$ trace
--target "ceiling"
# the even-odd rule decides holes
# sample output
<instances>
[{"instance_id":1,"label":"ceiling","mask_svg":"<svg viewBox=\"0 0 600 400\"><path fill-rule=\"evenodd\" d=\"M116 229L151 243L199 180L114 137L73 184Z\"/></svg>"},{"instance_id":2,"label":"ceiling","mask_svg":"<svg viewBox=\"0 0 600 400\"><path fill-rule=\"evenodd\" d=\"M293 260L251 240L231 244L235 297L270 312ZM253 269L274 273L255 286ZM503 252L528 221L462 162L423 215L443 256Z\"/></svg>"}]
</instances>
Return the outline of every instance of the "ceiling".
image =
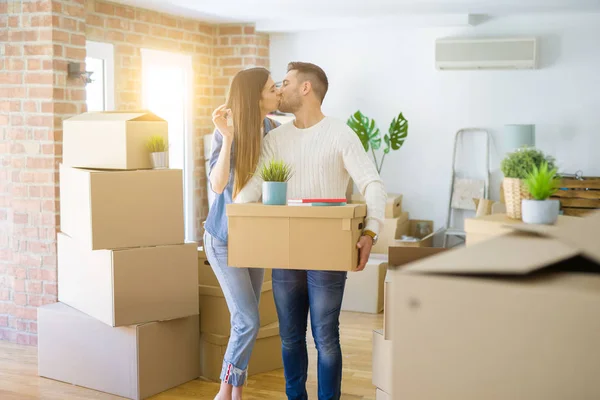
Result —
<instances>
[{"instance_id":1,"label":"ceiling","mask_svg":"<svg viewBox=\"0 0 600 400\"><path fill-rule=\"evenodd\" d=\"M120 3L203 20L214 23L255 23L258 30L268 32L285 32L336 27L350 27L362 24L404 22L423 23L434 25L472 25L491 17L529 13L600 12L600 0L112 0Z\"/></svg>"}]
</instances>

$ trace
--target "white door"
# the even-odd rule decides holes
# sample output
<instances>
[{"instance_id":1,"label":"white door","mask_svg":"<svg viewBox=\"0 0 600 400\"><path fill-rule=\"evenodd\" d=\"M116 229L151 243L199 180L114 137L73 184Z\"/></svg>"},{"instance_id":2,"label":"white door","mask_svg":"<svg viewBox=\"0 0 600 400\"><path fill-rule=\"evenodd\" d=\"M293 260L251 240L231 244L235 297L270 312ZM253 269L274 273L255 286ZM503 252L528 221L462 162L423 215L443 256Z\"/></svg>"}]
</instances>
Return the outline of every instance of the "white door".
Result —
<instances>
[{"instance_id":1,"label":"white door","mask_svg":"<svg viewBox=\"0 0 600 400\"><path fill-rule=\"evenodd\" d=\"M86 102L88 111L105 111L114 110L115 106L114 97L114 45L100 42L86 41L86 66L85 70L93 72L91 76L92 82L86 85Z\"/></svg>"},{"instance_id":2,"label":"white door","mask_svg":"<svg viewBox=\"0 0 600 400\"><path fill-rule=\"evenodd\" d=\"M193 171L194 167L193 152L192 97L193 77L191 56L146 49L142 49L142 85L143 107L164 119L168 122L169 167L175 169L183 169L184 206L186 241L196 241L194 217L194 190Z\"/></svg>"}]
</instances>

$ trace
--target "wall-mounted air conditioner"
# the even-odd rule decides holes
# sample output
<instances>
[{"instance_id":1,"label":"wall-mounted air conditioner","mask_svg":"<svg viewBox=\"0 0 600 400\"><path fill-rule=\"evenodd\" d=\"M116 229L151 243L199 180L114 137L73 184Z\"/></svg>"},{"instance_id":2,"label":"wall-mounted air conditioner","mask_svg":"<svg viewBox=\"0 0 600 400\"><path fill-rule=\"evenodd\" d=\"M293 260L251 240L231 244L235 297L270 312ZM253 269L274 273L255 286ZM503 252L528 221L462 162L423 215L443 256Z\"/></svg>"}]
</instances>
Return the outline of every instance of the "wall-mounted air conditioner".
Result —
<instances>
[{"instance_id":1,"label":"wall-mounted air conditioner","mask_svg":"<svg viewBox=\"0 0 600 400\"><path fill-rule=\"evenodd\" d=\"M538 64L537 38L459 38L437 39L435 46L435 58L436 68L442 70L508 69L536 69Z\"/></svg>"}]
</instances>

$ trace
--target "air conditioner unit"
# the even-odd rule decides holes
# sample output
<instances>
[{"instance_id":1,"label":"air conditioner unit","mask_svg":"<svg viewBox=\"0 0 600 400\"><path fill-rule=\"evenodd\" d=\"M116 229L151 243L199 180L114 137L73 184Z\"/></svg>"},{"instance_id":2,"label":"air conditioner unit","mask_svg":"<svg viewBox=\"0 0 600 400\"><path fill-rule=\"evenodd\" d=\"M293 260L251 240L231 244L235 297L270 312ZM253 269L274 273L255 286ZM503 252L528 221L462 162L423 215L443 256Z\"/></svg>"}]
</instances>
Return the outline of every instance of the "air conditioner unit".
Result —
<instances>
[{"instance_id":1,"label":"air conditioner unit","mask_svg":"<svg viewBox=\"0 0 600 400\"><path fill-rule=\"evenodd\" d=\"M450 38L446 39L437 39L435 46L435 56L436 68L442 70L508 69L536 69L538 64L537 43L537 38L468 38Z\"/></svg>"}]
</instances>

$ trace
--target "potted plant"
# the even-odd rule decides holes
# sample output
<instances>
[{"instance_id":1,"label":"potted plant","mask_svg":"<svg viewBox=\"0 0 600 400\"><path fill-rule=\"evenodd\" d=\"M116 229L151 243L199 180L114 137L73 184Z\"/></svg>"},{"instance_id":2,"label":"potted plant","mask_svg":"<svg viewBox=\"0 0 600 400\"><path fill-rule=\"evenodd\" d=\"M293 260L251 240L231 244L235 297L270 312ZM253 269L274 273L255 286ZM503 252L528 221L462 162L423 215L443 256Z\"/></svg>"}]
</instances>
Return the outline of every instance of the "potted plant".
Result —
<instances>
[{"instance_id":1,"label":"potted plant","mask_svg":"<svg viewBox=\"0 0 600 400\"><path fill-rule=\"evenodd\" d=\"M263 204L270 205L286 205L287 197L287 183L292 175L291 167L283 161L275 160L271 160L268 164L262 165L258 172L263 181L262 194Z\"/></svg>"},{"instance_id":2,"label":"potted plant","mask_svg":"<svg viewBox=\"0 0 600 400\"><path fill-rule=\"evenodd\" d=\"M148 139L147 144L147 149L149 150L151 163L153 169L161 169L168 168L168 145L166 140L163 136L159 135L153 135Z\"/></svg>"},{"instance_id":3,"label":"potted plant","mask_svg":"<svg viewBox=\"0 0 600 400\"><path fill-rule=\"evenodd\" d=\"M522 200L532 198L525 184L525 180L532 171L534 167L540 168L543 162L547 163L549 169L555 169L555 163L553 158L546 155L538 149L528 147L524 147L508 154L501 162L501 170L504 175L503 188L507 214L508 218L518 219L522 219Z\"/></svg>"},{"instance_id":4,"label":"potted plant","mask_svg":"<svg viewBox=\"0 0 600 400\"><path fill-rule=\"evenodd\" d=\"M375 120L366 117L359 109L348 119L347 124L357 135L361 142L366 152L371 151L376 168L378 173L381 173L382 168L385 157L391 151L399 150L402 146L407 137L408 122L401 112L391 122L387 133L382 138L380 130L377 126ZM377 157L376 150L381 149L382 139L386 145L379 161ZM353 184L350 180L346 194L348 198L352 194Z\"/></svg>"},{"instance_id":5,"label":"potted plant","mask_svg":"<svg viewBox=\"0 0 600 400\"><path fill-rule=\"evenodd\" d=\"M557 168L550 169L548 162L543 162L540 167L534 166L532 171L528 175L525 180L525 184L532 198L522 200L522 216L523 222L533 224L554 224L558 217L560 209L560 201L555 199L548 199L559 190L561 181L557 175Z\"/></svg>"}]
</instances>

